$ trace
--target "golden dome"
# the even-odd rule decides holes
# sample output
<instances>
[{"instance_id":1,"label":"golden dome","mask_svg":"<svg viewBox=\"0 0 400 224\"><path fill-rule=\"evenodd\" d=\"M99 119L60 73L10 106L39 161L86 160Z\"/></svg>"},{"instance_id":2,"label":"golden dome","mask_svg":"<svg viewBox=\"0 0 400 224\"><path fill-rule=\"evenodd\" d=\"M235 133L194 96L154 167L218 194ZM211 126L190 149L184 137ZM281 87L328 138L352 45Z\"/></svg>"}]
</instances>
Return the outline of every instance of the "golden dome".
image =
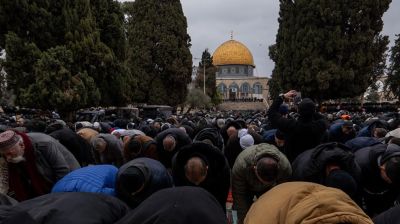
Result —
<instances>
[{"instance_id":1,"label":"golden dome","mask_svg":"<svg viewBox=\"0 0 400 224\"><path fill-rule=\"evenodd\" d=\"M251 53L247 47L243 44L237 41L233 40L230 40L225 42L216 49L213 55L213 63L215 66L226 65L250 65L254 67L255 67L252 54Z\"/></svg>"}]
</instances>

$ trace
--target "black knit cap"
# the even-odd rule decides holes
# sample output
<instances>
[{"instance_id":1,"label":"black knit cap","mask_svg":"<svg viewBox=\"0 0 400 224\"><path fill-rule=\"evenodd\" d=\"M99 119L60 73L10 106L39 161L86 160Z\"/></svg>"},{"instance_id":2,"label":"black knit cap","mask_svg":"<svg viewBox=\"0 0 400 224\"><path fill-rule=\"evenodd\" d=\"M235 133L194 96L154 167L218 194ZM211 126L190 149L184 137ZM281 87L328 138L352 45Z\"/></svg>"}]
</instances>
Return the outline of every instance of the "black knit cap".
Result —
<instances>
[{"instance_id":1,"label":"black knit cap","mask_svg":"<svg viewBox=\"0 0 400 224\"><path fill-rule=\"evenodd\" d=\"M133 193L137 191L142 187L145 182L145 178L143 173L139 168L132 166L130 167L129 167L121 173L120 173L118 181L120 189L124 192L125 192L129 194Z\"/></svg>"},{"instance_id":2,"label":"black knit cap","mask_svg":"<svg viewBox=\"0 0 400 224\"><path fill-rule=\"evenodd\" d=\"M304 98L300 103L298 107L299 111L299 114L304 117L310 117L315 113L316 107L315 103L309 98Z\"/></svg>"},{"instance_id":3,"label":"black knit cap","mask_svg":"<svg viewBox=\"0 0 400 224\"><path fill-rule=\"evenodd\" d=\"M354 178L347 172L343 170L339 169L330 172L328 176L326 177L325 184L326 186L335 188L340 189L346 193L346 194L352 198L356 197L357 191L357 184Z\"/></svg>"},{"instance_id":4,"label":"black knit cap","mask_svg":"<svg viewBox=\"0 0 400 224\"><path fill-rule=\"evenodd\" d=\"M275 137L281 140L284 140L285 139L285 135L284 132L280 131L282 130L277 129L275 133Z\"/></svg>"}]
</instances>

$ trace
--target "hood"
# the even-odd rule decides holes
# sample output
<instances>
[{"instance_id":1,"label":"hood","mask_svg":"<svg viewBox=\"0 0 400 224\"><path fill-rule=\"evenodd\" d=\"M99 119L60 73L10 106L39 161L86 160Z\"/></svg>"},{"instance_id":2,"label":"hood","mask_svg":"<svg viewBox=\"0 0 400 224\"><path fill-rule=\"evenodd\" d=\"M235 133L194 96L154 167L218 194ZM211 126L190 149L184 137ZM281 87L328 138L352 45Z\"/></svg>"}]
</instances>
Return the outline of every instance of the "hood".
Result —
<instances>
[{"instance_id":1,"label":"hood","mask_svg":"<svg viewBox=\"0 0 400 224\"><path fill-rule=\"evenodd\" d=\"M134 210L118 222L116 224L132 223L151 224L184 224L188 223L193 224L224 224L228 222L220 205L212 195L203 189L198 187L189 187L179 187L164 189L155 193L147 199Z\"/></svg>"},{"instance_id":2,"label":"hood","mask_svg":"<svg viewBox=\"0 0 400 224\"><path fill-rule=\"evenodd\" d=\"M301 117L309 118L310 117L315 113L316 107L315 103L309 98L304 98L300 103L298 107L299 113Z\"/></svg>"},{"instance_id":3,"label":"hood","mask_svg":"<svg viewBox=\"0 0 400 224\"><path fill-rule=\"evenodd\" d=\"M251 207L245 218L245 224L289 223L302 223L306 224L329 223L368 224L373 224L372 220L358 207L356 203L349 198L343 191L333 188L326 187L318 184L305 182L288 182L277 186L262 195Z\"/></svg>"}]
</instances>

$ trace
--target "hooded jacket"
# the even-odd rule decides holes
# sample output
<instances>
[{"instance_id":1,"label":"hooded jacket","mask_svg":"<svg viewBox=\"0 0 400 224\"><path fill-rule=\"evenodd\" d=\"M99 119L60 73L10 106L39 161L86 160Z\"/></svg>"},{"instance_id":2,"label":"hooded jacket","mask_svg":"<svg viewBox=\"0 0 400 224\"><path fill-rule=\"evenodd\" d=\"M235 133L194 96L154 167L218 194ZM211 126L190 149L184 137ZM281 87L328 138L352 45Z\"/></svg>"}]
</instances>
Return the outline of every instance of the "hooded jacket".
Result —
<instances>
[{"instance_id":1,"label":"hooded jacket","mask_svg":"<svg viewBox=\"0 0 400 224\"><path fill-rule=\"evenodd\" d=\"M260 197L252 206L246 216L244 224L285 224L294 223L315 224L324 223L337 224L341 223L356 224L373 224L372 220L343 192L337 189L327 187L317 184L305 182L291 182L278 185Z\"/></svg>"},{"instance_id":2,"label":"hooded jacket","mask_svg":"<svg viewBox=\"0 0 400 224\"><path fill-rule=\"evenodd\" d=\"M155 140L157 143L157 148L158 156L160 161L167 169L172 167L172 159L176 152L178 152L183 146L188 145L192 143L192 141L188 135L182 130L178 128L170 128L168 129L163 131L156 136ZM164 149L163 142L164 138L169 135L171 135L175 138L176 144L176 145L173 151L169 152L165 150Z\"/></svg>"},{"instance_id":3,"label":"hooded jacket","mask_svg":"<svg viewBox=\"0 0 400 224\"><path fill-rule=\"evenodd\" d=\"M133 210L115 224L139 223L142 224L218 224L226 224L227 220L225 215L219 204L211 194L201 188L195 187L175 187L161 190L153 194L134 210Z\"/></svg>"},{"instance_id":4,"label":"hooded jacket","mask_svg":"<svg viewBox=\"0 0 400 224\"><path fill-rule=\"evenodd\" d=\"M302 152L309 149L313 148L318 145L322 142L327 129L327 125L322 116L317 116L315 112L314 113L315 107L310 100L303 99L304 103L300 103L299 108L300 116L298 120L286 118L282 117L279 111L279 106L283 103L283 99L281 97L277 97L273 102L267 113L269 119L273 126L285 133L285 154L291 162Z\"/></svg>"},{"instance_id":5,"label":"hooded jacket","mask_svg":"<svg viewBox=\"0 0 400 224\"><path fill-rule=\"evenodd\" d=\"M221 151L224 151L224 141L222 135L221 135L219 130L215 128L203 128L205 129L200 130L193 139L193 142L200 141L202 141L206 139L210 140L213 144L215 146Z\"/></svg>"},{"instance_id":6,"label":"hooded jacket","mask_svg":"<svg viewBox=\"0 0 400 224\"><path fill-rule=\"evenodd\" d=\"M227 161L224 155L219 149L212 145L205 143L201 142L197 142L190 145L186 146L181 149L176 155L174 159L172 172L174 180L176 186L193 186L193 184L186 178L185 173L185 166L187 161L192 157L197 156L203 159L206 163L208 167L207 175L205 180L198 186L205 189L209 192L217 199L221 206L225 211L226 207L226 201L228 194L230 186L230 169Z\"/></svg>"},{"instance_id":7,"label":"hooded jacket","mask_svg":"<svg viewBox=\"0 0 400 224\"><path fill-rule=\"evenodd\" d=\"M117 181L116 186L117 196L127 203L130 207L134 208L155 192L162 189L172 187L173 183L171 175L167 171L165 167L158 161L148 158L137 158L123 165L119 170L117 176ZM132 196L129 193L129 189L124 189L121 185L119 181L121 174L127 171L128 168L132 166L138 168L143 173L144 177L144 186L143 190L139 193Z\"/></svg>"},{"instance_id":8,"label":"hooded jacket","mask_svg":"<svg viewBox=\"0 0 400 224\"><path fill-rule=\"evenodd\" d=\"M355 152L355 158L361 169L362 173L361 180L363 196L366 205L367 213L372 216L380 213L384 211L393 206L396 199L400 192L400 190L395 186L386 182L382 179L379 166L382 159L382 157L390 157L392 153L400 153L400 147L397 146L398 150L388 150L388 145L384 144L378 144L373 146L372 146L361 149Z\"/></svg>"},{"instance_id":9,"label":"hooded jacket","mask_svg":"<svg viewBox=\"0 0 400 224\"><path fill-rule=\"evenodd\" d=\"M386 121L377 119L371 119L370 121L366 122L367 124L358 132L357 137L372 137L373 135L373 130L378 127L382 127L383 128L388 129L388 125Z\"/></svg>"},{"instance_id":10,"label":"hooded jacket","mask_svg":"<svg viewBox=\"0 0 400 224\"><path fill-rule=\"evenodd\" d=\"M340 166L341 169L347 171L355 180L359 180L361 176L361 170L355 160L353 153L345 146L341 144L332 142L333 143L322 144L312 149L306 151L299 155L296 159L292 164L293 174L293 179L299 181L308 181L316 183L323 184L326 176L325 173L326 164L333 163Z\"/></svg>"},{"instance_id":11,"label":"hooded jacket","mask_svg":"<svg viewBox=\"0 0 400 224\"><path fill-rule=\"evenodd\" d=\"M239 221L244 218L247 211L250 207L253 201L254 196L259 196L276 185L290 179L292 172L291 166L285 155L278 150L275 146L269 144L263 143L258 145L254 145L241 152L237 158L232 171L232 194L234 202L234 205L238 213ZM265 156L269 156L278 160L278 168L279 166L278 176L276 182L267 186L260 182L256 176L253 167L256 163L258 159Z\"/></svg>"},{"instance_id":12,"label":"hooded jacket","mask_svg":"<svg viewBox=\"0 0 400 224\"><path fill-rule=\"evenodd\" d=\"M345 144L348 147L354 152L358 151L360 149L371 146L379 144L381 144L381 143L377 138L371 137L357 137L347 141Z\"/></svg>"},{"instance_id":13,"label":"hooded jacket","mask_svg":"<svg viewBox=\"0 0 400 224\"><path fill-rule=\"evenodd\" d=\"M340 121L331 125L329 129L329 141L332 142L337 142L344 143L349 140L354 138L356 134L354 130L354 128L349 134L345 134L342 130L342 127L344 123L344 121Z\"/></svg>"},{"instance_id":14,"label":"hooded jacket","mask_svg":"<svg viewBox=\"0 0 400 224\"><path fill-rule=\"evenodd\" d=\"M90 145L87 141L67 127L62 127L61 129L55 130L48 134L56 139L70 151L75 157L81 166L86 166L90 164L95 164L93 153L92 149Z\"/></svg>"},{"instance_id":15,"label":"hooded jacket","mask_svg":"<svg viewBox=\"0 0 400 224\"><path fill-rule=\"evenodd\" d=\"M75 192L70 192L66 193L53 193L34 198L20 203L12 207L11 210L16 212L6 212L11 209L8 207L0 207L0 223L6 220L10 223L26 224L35 223L80 224L114 223L125 215L129 209L122 201L112 196L91 193ZM22 215L25 215L24 219L20 219L16 222L12 222L9 220L15 220Z\"/></svg>"}]
</instances>

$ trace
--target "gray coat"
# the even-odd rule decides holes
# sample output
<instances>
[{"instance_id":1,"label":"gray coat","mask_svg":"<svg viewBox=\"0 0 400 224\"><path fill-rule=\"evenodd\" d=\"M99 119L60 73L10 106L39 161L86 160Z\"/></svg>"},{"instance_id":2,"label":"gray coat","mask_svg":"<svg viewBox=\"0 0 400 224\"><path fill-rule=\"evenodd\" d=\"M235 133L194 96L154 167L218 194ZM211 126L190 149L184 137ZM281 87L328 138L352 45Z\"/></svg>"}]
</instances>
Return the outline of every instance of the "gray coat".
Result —
<instances>
[{"instance_id":1,"label":"gray coat","mask_svg":"<svg viewBox=\"0 0 400 224\"><path fill-rule=\"evenodd\" d=\"M119 167L123 165L123 158L122 154L123 148L123 144L122 140L118 138L114 135L108 134L98 134L96 137L92 138L91 142L93 149L94 147L93 143L94 143L96 138L100 138L104 139L107 144L106 150L102 153L100 153L96 150L94 150L95 159L98 164L111 164L116 166Z\"/></svg>"},{"instance_id":2,"label":"gray coat","mask_svg":"<svg viewBox=\"0 0 400 224\"><path fill-rule=\"evenodd\" d=\"M60 143L55 139L48 135L41 133L27 133L28 136L31 140L35 155L36 159L36 163L38 170L47 181L54 183L59 180L67 174L72 171L81 167L78 162L72 154Z\"/></svg>"}]
</instances>

